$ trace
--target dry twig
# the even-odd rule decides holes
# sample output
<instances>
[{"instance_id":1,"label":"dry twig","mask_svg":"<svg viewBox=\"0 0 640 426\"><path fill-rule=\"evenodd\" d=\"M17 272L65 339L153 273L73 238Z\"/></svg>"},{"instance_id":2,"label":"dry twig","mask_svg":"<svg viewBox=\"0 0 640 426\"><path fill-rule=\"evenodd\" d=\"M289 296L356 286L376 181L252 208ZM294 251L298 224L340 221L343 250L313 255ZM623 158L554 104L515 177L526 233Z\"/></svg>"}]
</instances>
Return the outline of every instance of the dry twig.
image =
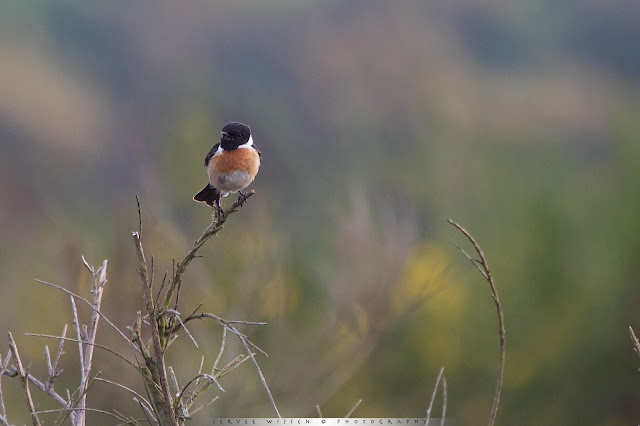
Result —
<instances>
[{"instance_id":1,"label":"dry twig","mask_svg":"<svg viewBox=\"0 0 640 426\"><path fill-rule=\"evenodd\" d=\"M632 327L630 326L628 327L629 331L632 342L634 346L633 348L636 353L640 356L640 342L636 336Z\"/></svg>"},{"instance_id":2,"label":"dry twig","mask_svg":"<svg viewBox=\"0 0 640 426\"><path fill-rule=\"evenodd\" d=\"M6 372L12 356L10 350L3 362L0 355L0 424L3 426L9 426L8 420L6 416L5 406L2 391L2 378L5 373Z\"/></svg>"},{"instance_id":3,"label":"dry twig","mask_svg":"<svg viewBox=\"0 0 640 426\"><path fill-rule=\"evenodd\" d=\"M107 282L106 277L107 260L97 269L89 265L83 256L82 261L92 276L91 301L57 285L38 280L37 281L62 291L70 295L73 318L73 325L76 332L77 338L66 337L67 326L65 325L60 336L55 336L32 333L26 333L31 336L59 339L57 352L53 361L47 344L45 347L45 358L48 376L46 381L42 381L31 375L23 366L20 360L13 336L9 332L9 343L12 355L16 361L16 367L8 368L6 364L2 366L0 375L18 376L22 379L25 392L25 396L34 424L39 424L38 414L58 412L60 416L56 422L62 422L67 416L71 416L71 425L86 425L86 412L104 412L86 407L86 398L89 389L97 377L91 377L94 347L98 347L118 356L130 365L135 366L132 362L120 354L113 350L95 343L99 320L102 318L123 337L129 341L119 329L101 313L101 303L103 291ZM54 389L54 382L61 372L58 366L63 353L64 342L68 340L78 343L80 374L80 386L72 393L67 390L67 398L60 396ZM62 407L60 409L36 411L29 390L28 383L31 383L48 395ZM88 325L81 324L75 300L81 300L91 307L90 321ZM122 416L106 413L122 420L126 420Z\"/></svg>"},{"instance_id":4,"label":"dry twig","mask_svg":"<svg viewBox=\"0 0 640 426\"><path fill-rule=\"evenodd\" d=\"M442 407L441 422L441 426L444 426L446 417L447 399L447 382L445 377L444 376L442 380L443 398Z\"/></svg>"},{"instance_id":5,"label":"dry twig","mask_svg":"<svg viewBox=\"0 0 640 426\"><path fill-rule=\"evenodd\" d=\"M224 211L224 214L220 215L215 214L216 210L215 208L212 222L205 230L201 236L195 241L192 248L178 265L174 272L172 281L166 293L159 311L164 311L168 309L170 303L174 295L179 290L182 280L182 276L186 270L191 261L195 258L198 251L206 242L209 239L220 231L230 215L235 212L246 202L248 198L256 193L252 190L245 194L239 196L235 203Z\"/></svg>"},{"instance_id":6,"label":"dry twig","mask_svg":"<svg viewBox=\"0 0 640 426\"><path fill-rule=\"evenodd\" d=\"M434 387L430 401L428 407L426 411L426 420L425 424L428 426L430 420L431 412L437 391L439 385L443 375L444 367L441 367Z\"/></svg>"},{"instance_id":7,"label":"dry twig","mask_svg":"<svg viewBox=\"0 0 640 426\"><path fill-rule=\"evenodd\" d=\"M96 381L112 384L133 394L133 400L140 405L146 421L153 424L177 426L205 407L217 400L217 396L189 413L196 397L213 384L224 392L218 380L250 358L253 362L278 416L278 412L263 375L251 349L267 354L236 329L234 324L265 325L259 322L225 320L212 314L196 314L197 310L183 321L181 313L177 309L182 276L198 251L208 239L221 230L229 215L237 211L254 192L240 195L237 201L222 213L214 212L212 221L182 261L174 265L171 278L167 280L166 275L154 299L154 262L152 257L149 269L142 246L142 221L140 203L137 196L138 216L138 231L132 234L139 262L138 269L143 285L146 316L138 312L133 324L128 328L133 337L128 337L101 313L102 294L107 282L106 277L107 260L98 268L94 268L82 257L83 262L93 279L90 299L82 297L60 286L43 281L37 281L66 293L70 296L75 338L66 337L67 325L59 336L31 333L27 335L56 339L60 342L54 359L47 344L45 347L45 358L48 378L42 381L29 374L29 369L24 367L13 337L9 332L10 352L3 360L0 356L0 426L9 426L2 393L1 380L4 375L21 378L26 402L34 425L40 425L38 414L59 413L56 423L63 423L69 416L71 424L85 426L87 412L101 413L114 417L124 424L140 424L138 420L124 415L115 410L111 412L86 407L86 398L91 385ZM210 374L203 373L204 356L196 376L181 389L171 367L165 367L165 352L182 328L197 348L196 340L186 327L184 323L197 318L213 318L223 327L223 336L220 348ZM117 356L141 373L149 399L145 398L134 390L112 381L91 376L94 347L103 349ZM58 368L66 340L77 343L79 352L80 384L73 392L67 390L65 399L54 390L54 382L62 371ZM134 363L114 350L96 343L96 335L101 318L122 337L133 351ZM225 346L227 331L231 331L240 339L248 355L239 355L222 368L218 368ZM54 410L37 410L30 392L30 383L52 397L62 408ZM81 300L91 308L89 324L82 324L76 300ZM147 343L142 340L142 324L150 325L151 337ZM169 385L173 385L175 391L171 392ZM145 359L141 364L138 355ZM173 302L174 309L167 308ZM13 359L15 366L9 366Z\"/></svg>"},{"instance_id":8,"label":"dry twig","mask_svg":"<svg viewBox=\"0 0 640 426\"><path fill-rule=\"evenodd\" d=\"M214 382L222 392L223 390L217 379L230 371L245 360L238 357L216 374L217 366L224 350L227 329L238 336L254 363L278 416L278 412L266 382L249 346L267 355L234 327L236 323L254 325L265 324L245 321L228 321L212 314L192 314L183 320L181 314L177 309L183 274L204 243L221 230L229 215L237 211L254 192L240 195L235 203L227 209L222 214L214 210L211 223L197 240L182 261L174 264L170 279L166 281L167 286L162 297L161 294L165 288L165 279L154 298L153 280L154 276L153 257L150 270L148 269L141 237L142 223L140 203L137 197L138 215L138 231L132 233L138 259L138 271L143 285L146 314L144 318L139 312L134 324L129 329L132 334L132 341L145 360L142 370L146 389L154 416L161 425L177 425L217 399L212 400L190 413L189 410L196 397ZM164 355L179 330L184 330L197 348L196 341L185 325L189 321L198 318L212 318L223 326L223 340L211 374L202 374L202 361L197 375L184 386L180 388L170 367L165 367ZM151 325L151 346L143 341L141 331L143 323ZM149 417L149 407L145 407L145 415ZM169 384L173 385L176 391L172 393ZM206 379L205 383L200 383L202 379ZM171 304L174 308L168 309Z\"/></svg>"},{"instance_id":9,"label":"dry twig","mask_svg":"<svg viewBox=\"0 0 640 426\"><path fill-rule=\"evenodd\" d=\"M345 416L344 418L349 418L360 404L362 403L362 399L359 399L356 403L349 411Z\"/></svg>"},{"instance_id":10,"label":"dry twig","mask_svg":"<svg viewBox=\"0 0 640 426\"><path fill-rule=\"evenodd\" d=\"M134 357L137 350L138 352L138 347L136 347L122 331L107 317L103 313L99 311L95 311L93 303L81 296L65 288L55 284L45 281L36 279L35 281L41 284L43 284L57 289L72 296L76 299L84 302L114 330L126 341L129 346L134 352Z\"/></svg>"},{"instance_id":11,"label":"dry twig","mask_svg":"<svg viewBox=\"0 0 640 426\"><path fill-rule=\"evenodd\" d=\"M34 426L41 424L37 414L33 400L28 386L29 382L28 378L29 376L28 370L25 369L20 358L18 350L15 341L11 332L8 332L8 339L9 347L14 359L15 359L18 373L21 379L25 397L32 420Z\"/></svg>"},{"instance_id":12,"label":"dry twig","mask_svg":"<svg viewBox=\"0 0 640 426\"><path fill-rule=\"evenodd\" d=\"M244 335L240 339L255 367L262 383L268 395L270 401L276 413L277 418L281 418L281 416L275 402L270 390L267 384L263 374L255 358L254 353L250 349L248 345L248 341L250 343ZM254 347L256 346L252 344Z\"/></svg>"},{"instance_id":13,"label":"dry twig","mask_svg":"<svg viewBox=\"0 0 640 426\"><path fill-rule=\"evenodd\" d=\"M456 245L460 250L480 272L489 283L491 294L495 302L498 318L500 352L494 398L489 420L489 426L494 425L501 395L505 358L505 331L503 310L498 295L493 276L489 267L484 253L476 241L466 229L451 219L447 221L457 229L470 241L480 259L473 258L461 248Z\"/></svg>"}]
</instances>

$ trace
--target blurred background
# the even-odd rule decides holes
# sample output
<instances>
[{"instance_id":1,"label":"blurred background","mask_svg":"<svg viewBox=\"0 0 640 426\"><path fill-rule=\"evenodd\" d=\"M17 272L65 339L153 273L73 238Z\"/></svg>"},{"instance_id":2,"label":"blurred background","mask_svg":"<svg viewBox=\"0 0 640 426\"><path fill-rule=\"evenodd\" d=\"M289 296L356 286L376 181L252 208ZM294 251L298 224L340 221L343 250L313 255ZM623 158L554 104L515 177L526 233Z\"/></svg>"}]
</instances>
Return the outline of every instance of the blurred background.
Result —
<instances>
[{"instance_id":1,"label":"blurred background","mask_svg":"<svg viewBox=\"0 0 640 426\"><path fill-rule=\"evenodd\" d=\"M58 334L72 320L68 296L33 281L40 278L88 296L90 281L79 256L95 265L110 260L103 312L124 330L143 305L130 231L138 228L135 194L141 198L145 249L154 256L158 282L210 222L210 210L191 199L207 180L202 160L228 120L249 123L264 160L250 201L202 251L185 276L179 309L188 314L198 306L226 318L269 322L268 327L242 329L271 356L259 359L283 417L315 416L318 404L326 417L342 417L362 397L357 417L423 417L438 371L444 365L448 388L447 416L467 425L486 422L493 397L498 351L497 318L487 284L451 242L466 242L445 220L450 217L465 225L482 245L496 279L506 318L507 360L498 424L636 424L640 418L640 360L632 351L627 326L640 327L640 95L640 2L623 0L497 2L461 0L444 2L363 0L291 1L60 2L2 2L0 9L0 323L2 332L12 331L34 374L46 374L42 347L58 343L23 335L27 332ZM271 417L275 415L252 366L248 362L220 382L226 391L191 424L209 424L212 417ZM189 327L200 344L199 350L183 335L168 355L183 385L197 372L202 356L210 369L220 345L221 330L209 322ZM131 395L101 382L91 389L88 406L140 415ZM139 389L136 373L112 355L97 351L94 367L104 377ZM2 381L11 422L29 421L17 380ZM58 390L77 387L76 347L68 343ZM98 342L128 354L126 343L102 323ZM223 362L229 362L243 347L229 338ZM91 424L114 424L114 419L91 413ZM34 390L41 409L56 407Z\"/></svg>"}]
</instances>

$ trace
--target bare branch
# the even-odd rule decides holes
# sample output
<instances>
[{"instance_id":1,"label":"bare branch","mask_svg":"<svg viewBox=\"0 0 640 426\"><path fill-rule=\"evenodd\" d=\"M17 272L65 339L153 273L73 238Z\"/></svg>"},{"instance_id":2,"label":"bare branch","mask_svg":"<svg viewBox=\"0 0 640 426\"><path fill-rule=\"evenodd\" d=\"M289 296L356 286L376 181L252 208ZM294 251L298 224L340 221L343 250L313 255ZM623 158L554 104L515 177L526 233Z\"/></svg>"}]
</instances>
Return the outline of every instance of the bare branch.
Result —
<instances>
[{"instance_id":1,"label":"bare branch","mask_svg":"<svg viewBox=\"0 0 640 426\"><path fill-rule=\"evenodd\" d=\"M253 325L267 325L267 322L248 321L244 320L228 320L217 317L213 314L205 313L201 313L203 314L199 314L186 318L189 320L206 318L219 319L226 324L232 324ZM187 322L185 319L185 323Z\"/></svg>"},{"instance_id":2,"label":"bare branch","mask_svg":"<svg viewBox=\"0 0 640 426\"><path fill-rule=\"evenodd\" d=\"M463 249L457 244L454 241L454 245L470 260L473 265L485 278L486 279L488 279L488 277L481 264L481 263L482 262L477 259L473 258Z\"/></svg>"},{"instance_id":3,"label":"bare branch","mask_svg":"<svg viewBox=\"0 0 640 426\"><path fill-rule=\"evenodd\" d=\"M158 304L159 299L165 286L166 281L168 274L169 273L165 272L160 288L157 293L156 296L154 303L154 306L157 306Z\"/></svg>"},{"instance_id":4,"label":"bare branch","mask_svg":"<svg viewBox=\"0 0 640 426\"><path fill-rule=\"evenodd\" d=\"M136 316L134 323L130 326L128 328L132 335L132 342L137 345L137 349L142 355L145 360L151 357L147 347L142 340L141 330L142 324L142 315L140 311L137 311Z\"/></svg>"},{"instance_id":5,"label":"bare branch","mask_svg":"<svg viewBox=\"0 0 640 426\"><path fill-rule=\"evenodd\" d=\"M104 260L102 266L93 275L93 284L92 289L93 301L93 305L91 319L88 329L87 338L90 343L94 343L96 338L98 324L100 319L101 303L104 288L107 282L106 276L107 266L107 260ZM85 353L85 363L87 370L91 369L93 350L90 346Z\"/></svg>"},{"instance_id":6,"label":"bare branch","mask_svg":"<svg viewBox=\"0 0 640 426\"><path fill-rule=\"evenodd\" d=\"M35 408L28 384L29 380L28 379L29 375L27 370L24 369L22 362L19 355L18 350L11 332L8 332L8 339L9 347L16 362L17 367L22 383L25 397L32 420L34 426L41 424L36 412Z\"/></svg>"},{"instance_id":7,"label":"bare branch","mask_svg":"<svg viewBox=\"0 0 640 426\"><path fill-rule=\"evenodd\" d=\"M28 379L31 383L50 396L58 403L63 406L67 406L68 402L56 392L53 388L47 387L45 383L42 382L30 374L29 373ZM11 377L15 377L19 375L17 368L13 367L4 371L4 375Z\"/></svg>"},{"instance_id":8,"label":"bare branch","mask_svg":"<svg viewBox=\"0 0 640 426\"><path fill-rule=\"evenodd\" d=\"M144 250L142 246L141 235L137 232L133 232L132 235L134 242L139 263L137 269L144 287L144 300L147 308L147 312L154 312L154 300L152 296L152 290L150 285L150 281L148 276L148 272Z\"/></svg>"},{"instance_id":9,"label":"bare branch","mask_svg":"<svg viewBox=\"0 0 640 426\"><path fill-rule=\"evenodd\" d=\"M66 323L62 331L61 337L56 355L56 356L53 362L50 366L49 377L46 384L48 388L53 388L53 384L55 379L59 376L62 371L58 369L58 365L62 355L64 354L63 347L64 343L64 339L66 335L67 329ZM48 346L44 346L47 348L48 350Z\"/></svg>"},{"instance_id":10,"label":"bare branch","mask_svg":"<svg viewBox=\"0 0 640 426\"><path fill-rule=\"evenodd\" d=\"M162 400L164 401L163 407L170 420L171 424L177 425L176 413L175 412L167 380L165 363L163 351L159 336L158 323L154 320L152 323L152 341L155 355L154 359L157 378L159 382Z\"/></svg>"},{"instance_id":11,"label":"bare branch","mask_svg":"<svg viewBox=\"0 0 640 426\"><path fill-rule=\"evenodd\" d=\"M319 418L323 418L323 415L321 410L320 405L316 405L315 407L319 416Z\"/></svg>"},{"instance_id":12,"label":"bare branch","mask_svg":"<svg viewBox=\"0 0 640 426\"><path fill-rule=\"evenodd\" d=\"M161 316L167 313L172 313L178 321L180 323L181 327L189 337L197 349L199 347L195 339L186 327L180 317L181 313L175 310L169 309L159 314Z\"/></svg>"},{"instance_id":13,"label":"bare branch","mask_svg":"<svg viewBox=\"0 0 640 426\"><path fill-rule=\"evenodd\" d=\"M151 256L150 267L151 271L149 279L149 286L152 290L153 286L153 283L155 272L154 258L155 257Z\"/></svg>"},{"instance_id":14,"label":"bare branch","mask_svg":"<svg viewBox=\"0 0 640 426\"><path fill-rule=\"evenodd\" d=\"M48 345L45 345L45 358L47 366L47 370L50 378L53 374L53 369L50 354Z\"/></svg>"},{"instance_id":15,"label":"bare branch","mask_svg":"<svg viewBox=\"0 0 640 426\"><path fill-rule=\"evenodd\" d=\"M57 413L62 411L65 412L85 412L89 411L104 414L113 417L126 424L131 423L127 419L116 414L106 411L98 409L90 408L60 408L62 409L41 410L36 412L36 414L42 414Z\"/></svg>"},{"instance_id":16,"label":"bare branch","mask_svg":"<svg viewBox=\"0 0 640 426\"><path fill-rule=\"evenodd\" d=\"M219 232L230 215L238 210L250 196L255 195L253 190L243 195L239 196L235 203L230 207L224 211L224 214L215 216L210 224L199 238L195 242L192 248L178 265L173 275L173 279L166 293L160 309L162 311L167 309L174 295L181 284L183 274L186 270L191 261L195 258L198 251L208 239Z\"/></svg>"},{"instance_id":17,"label":"bare branch","mask_svg":"<svg viewBox=\"0 0 640 426\"><path fill-rule=\"evenodd\" d=\"M42 280L36 279L35 281L42 284L55 288L64 292L70 295L79 300L81 300L91 307L93 309L93 304L85 298L76 294L65 288L52 283L47 282ZM114 325L112 321L108 319L105 315L98 311L98 315L114 329L128 344L134 351L134 357L136 351L140 352L138 349L129 339L118 327Z\"/></svg>"},{"instance_id":18,"label":"bare branch","mask_svg":"<svg viewBox=\"0 0 640 426\"><path fill-rule=\"evenodd\" d=\"M145 415L150 423L157 423L157 421L151 409L150 409L137 398L135 397L134 396L133 400L140 405L141 409L142 408Z\"/></svg>"},{"instance_id":19,"label":"bare branch","mask_svg":"<svg viewBox=\"0 0 640 426\"><path fill-rule=\"evenodd\" d=\"M241 324L258 325L265 325L266 323L257 322L237 321L228 321L214 314L208 313L200 313L202 314L193 315L185 319L184 324L190 320L198 318L207 318L216 320L217 322L242 339L246 339L247 343L255 349L264 355L268 357L268 354L256 345L250 341L247 337L236 329L232 324L237 323Z\"/></svg>"},{"instance_id":20,"label":"bare branch","mask_svg":"<svg viewBox=\"0 0 640 426\"><path fill-rule=\"evenodd\" d=\"M196 385L200 379L203 378L207 379L208 381L216 384L219 389L223 392L225 392L221 385L219 383L214 376L204 373L206 374L198 374L187 383L180 391L177 399L180 400L188 388L190 386L195 383ZM206 389L206 385L200 389L193 392L189 399L189 403L186 405L190 405L195 400L202 390Z\"/></svg>"},{"instance_id":21,"label":"bare branch","mask_svg":"<svg viewBox=\"0 0 640 426\"><path fill-rule=\"evenodd\" d=\"M91 305L92 309L89 326L83 326L84 335L78 337L84 341L85 345L83 355L82 344L80 347L80 356L81 378L79 389L80 397L77 407L81 409L78 416L79 424L84 424L85 420L86 412L81 410L86 407L86 394L91 384L89 381L92 367L96 336L101 313L101 303L103 294L107 281L106 277L108 261L104 260L102 264L97 270L93 267L88 267L92 276L92 291L91 289L92 301ZM77 315L75 303L73 297L71 299L73 308L75 321L77 321ZM88 264L83 256L83 263Z\"/></svg>"},{"instance_id":22,"label":"bare branch","mask_svg":"<svg viewBox=\"0 0 640 426\"><path fill-rule=\"evenodd\" d=\"M445 424L446 415L447 401L447 381L445 377L443 377L442 382L443 398L442 407L441 422L440 426L444 426Z\"/></svg>"},{"instance_id":23,"label":"bare branch","mask_svg":"<svg viewBox=\"0 0 640 426\"><path fill-rule=\"evenodd\" d=\"M502 306L499 299L497 289L491 271L489 267L484 253L476 241L466 229L451 219L448 219L448 222L457 229L470 241L479 257L479 260L471 259L470 255L465 254L480 271L489 284L492 297L496 306L498 321L500 350L494 398L489 420L488 425L492 426L495 422L499 405L504 372L505 354L505 335L504 316Z\"/></svg>"},{"instance_id":24,"label":"bare branch","mask_svg":"<svg viewBox=\"0 0 640 426\"><path fill-rule=\"evenodd\" d=\"M173 390L177 395L180 391L180 387L178 383L177 378L173 369L172 366L168 366L168 371L170 380L170 384L173 386Z\"/></svg>"},{"instance_id":25,"label":"bare branch","mask_svg":"<svg viewBox=\"0 0 640 426\"><path fill-rule=\"evenodd\" d=\"M201 361L198 371L198 375L202 374L202 370L204 365L204 359L206 358L202 354ZM197 386L199 384L199 380L197 380L196 383Z\"/></svg>"},{"instance_id":26,"label":"bare branch","mask_svg":"<svg viewBox=\"0 0 640 426\"><path fill-rule=\"evenodd\" d=\"M79 361L80 365L81 383L84 379L85 370L84 361L84 357L83 344L84 340L80 329L80 325L77 311L74 298L70 296L73 314L73 325L76 331L77 336L77 340L79 352Z\"/></svg>"},{"instance_id":27,"label":"bare branch","mask_svg":"<svg viewBox=\"0 0 640 426\"><path fill-rule=\"evenodd\" d=\"M96 377L96 380L102 382L110 384L128 391L133 394L134 394L137 399L138 399L137 403L144 403L147 407L151 408L151 405L144 397L134 390L128 387L116 382L114 382L110 380L98 377Z\"/></svg>"},{"instance_id":28,"label":"bare branch","mask_svg":"<svg viewBox=\"0 0 640 426\"><path fill-rule=\"evenodd\" d=\"M629 327L629 332L634 346L634 350L640 357L640 342L636 336L632 327L630 326Z\"/></svg>"},{"instance_id":29,"label":"bare branch","mask_svg":"<svg viewBox=\"0 0 640 426\"><path fill-rule=\"evenodd\" d=\"M215 374L215 371L219 362L220 361L224 351L226 343L227 328L223 326L223 334L222 336L220 349L217 357L212 367L212 370L211 375Z\"/></svg>"},{"instance_id":30,"label":"bare branch","mask_svg":"<svg viewBox=\"0 0 640 426\"><path fill-rule=\"evenodd\" d=\"M77 405L78 410L76 422L80 425L86 424L86 395L95 378L90 381L90 376L92 367L96 336L101 313L101 304L103 292L107 282L106 276L108 263L106 259L98 269L89 265L83 255L82 260L92 276L92 284L91 295L92 295L90 323L82 326L82 334L80 334L77 327L78 337L84 343L79 343L80 357L80 384L78 389L79 395L79 399ZM72 296L71 299L74 315L74 323L79 324L74 298Z\"/></svg>"},{"instance_id":31,"label":"bare branch","mask_svg":"<svg viewBox=\"0 0 640 426\"><path fill-rule=\"evenodd\" d=\"M211 375L198 373L198 376L194 378L196 385L199 383L200 378L204 377L208 379L205 383L193 390L188 397L187 401L184 405L188 408L190 408L198 397L200 395L210 387L212 383L216 384L220 390L224 392L224 390L217 380L223 377L231 371L236 368L250 358L243 355L238 355L237 357L221 369L216 375L212 373L217 369L213 367ZM186 389L190 384L190 383L184 388Z\"/></svg>"},{"instance_id":32,"label":"bare branch","mask_svg":"<svg viewBox=\"0 0 640 426\"><path fill-rule=\"evenodd\" d=\"M94 343L92 344L87 342L83 342L77 339L69 338L62 336L49 335L36 333L25 333L26 336L30 336L57 339L74 342L85 343L85 344L99 348L111 353L124 361L131 366L137 369L136 364L135 364L114 350L102 345Z\"/></svg>"},{"instance_id":33,"label":"bare branch","mask_svg":"<svg viewBox=\"0 0 640 426\"><path fill-rule=\"evenodd\" d=\"M280 414L273 398L273 397L262 372L253 353L249 348L248 341L244 335L238 335L247 352L253 363L257 371L261 381L268 395L270 401L275 411L278 418L281 418Z\"/></svg>"},{"instance_id":34,"label":"bare branch","mask_svg":"<svg viewBox=\"0 0 640 426\"><path fill-rule=\"evenodd\" d=\"M167 326L165 321L157 315L158 311L155 305L150 279L148 275L146 260L142 244L140 232L133 232L132 235L139 263L138 270L143 286L145 303L151 329L151 340L153 347L152 355L145 350L140 335L141 320L139 314L133 328L134 338L144 355L146 367L144 378L146 387L157 417L161 424L177 425L177 419L169 387L164 356L164 352L167 346ZM159 385L159 391L155 386ZM162 321L162 325L158 324Z\"/></svg>"},{"instance_id":35,"label":"bare branch","mask_svg":"<svg viewBox=\"0 0 640 426\"><path fill-rule=\"evenodd\" d=\"M244 355L245 354L241 354L237 356L217 373L215 376L218 379L223 377L243 363L249 359L250 358Z\"/></svg>"},{"instance_id":36,"label":"bare branch","mask_svg":"<svg viewBox=\"0 0 640 426\"><path fill-rule=\"evenodd\" d=\"M140 422L137 420L144 420L142 419L136 419L131 416L126 416L115 409L112 409L113 413L123 418L125 420L124 421L113 426L134 425L140 425ZM143 419L148 421L148 418Z\"/></svg>"},{"instance_id":37,"label":"bare branch","mask_svg":"<svg viewBox=\"0 0 640 426\"><path fill-rule=\"evenodd\" d=\"M94 269L87 261L84 256L85 255L81 255L81 259L83 262L83 263L89 272L89 273L93 275L95 271L94 270Z\"/></svg>"},{"instance_id":38,"label":"bare branch","mask_svg":"<svg viewBox=\"0 0 640 426\"><path fill-rule=\"evenodd\" d=\"M428 407L426 411L426 426L428 426L431 414L431 412L437 391L438 387L443 375L444 367L441 367L434 387Z\"/></svg>"},{"instance_id":39,"label":"bare branch","mask_svg":"<svg viewBox=\"0 0 640 426\"><path fill-rule=\"evenodd\" d=\"M276 412L278 418L281 417L274 400L270 390L267 384L263 374L255 358L254 353L250 351L249 344L253 347L258 350L266 356L269 356L249 340L245 335L241 333L234 327L227 323L222 319L216 316L211 314L211 316L206 317L214 318L226 328L227 328L239 337L249 356L254 364L259 376L261 381L267 392L270 401L273 407ZM222 370L219 375L222 376ZM227 370L225 374L228 372Z\"/></svg>"},{"instance_id":40,"label":"bare branch","mask_svg":"<svg viewBox=\"0 0 640 426\"><path fill-rule=\"evenodd\" d=\"M138 215L139 222L138 233L140 235L142 235L142 221L141 212L140 201L138 195L136 195L136 199Z\"/></svg>"},{"instance_id":41,"label":"bare branch","mask_svg":"<svg viewBox=\"0 0 640 426\"><path fill-rule=\"evenodd\" d=\"M215 397L203 405L197 408L190 413L192 416L196 414L196 413L210 405L214 402L219 399L219 396L217 396Z\"/></svg>"},{"instance_id":42,"label":"bare branch","mask_svg":"<svg viewBox=\"0 0 640 426\"><path fill-rule=\"evenodd\" d=\"M344 418L349 418L353 413L357 407L361 404L362 400L361 398L349 411L345 416Z\"/></svg>"},{"instance_id":43,"label":"bare branch","mask_svg":"<svg viewBox=\"0 0 640 426\"><path fill-rule=\"evenodd\" d=\"M12 357L11 351L9 351L3 363L0 355L0 423L3 426L9 426L6 414L5 406L2 391L2 378L7 370L9 364Z\"/></svg>"},{"instance_id":44,"label":"bare branch","mask_svg":"<svg viewBox=\"0 0 640 426\"><path fill-rule=\"evenodd\" d=\"M97 270L91 267L92 283L92 311L89 326L83 325L84 334L83 338L86 344L83 363L81 361L81 367L84 362L84 368L81 369L81 381L80 388L81 398L77 408L85 408L86 404L86 393L93 382L89 382L93 360L94 346L97 334L97 330L100 318L102 295L107 282L106 276L108 260L104 260L102 264ZM84 418L85 412L81 411L82 415L81 423L84 423ZM87 263L84 257L83 262Z\"/></svg>"}]
</instances>

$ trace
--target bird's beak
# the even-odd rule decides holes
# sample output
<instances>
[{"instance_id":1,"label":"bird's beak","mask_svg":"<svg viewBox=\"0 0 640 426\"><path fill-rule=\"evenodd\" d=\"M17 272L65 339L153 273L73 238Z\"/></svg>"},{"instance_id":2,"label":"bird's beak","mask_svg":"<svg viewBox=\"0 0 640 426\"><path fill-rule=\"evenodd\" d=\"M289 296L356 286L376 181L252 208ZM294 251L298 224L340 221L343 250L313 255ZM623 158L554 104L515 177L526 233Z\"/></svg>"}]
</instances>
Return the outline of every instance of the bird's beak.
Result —
<instances>
[{"instance_id":1,"label":"bird's beak","mask_svg":"<svg viewBox=\"0 0 640 426\"><path fill-rule=\"evenodd\" d=\"M230 139L231 138L229 134L227 132L223 131L221 133L223 138L228 139Z\"/></svg>"}]
</instances>

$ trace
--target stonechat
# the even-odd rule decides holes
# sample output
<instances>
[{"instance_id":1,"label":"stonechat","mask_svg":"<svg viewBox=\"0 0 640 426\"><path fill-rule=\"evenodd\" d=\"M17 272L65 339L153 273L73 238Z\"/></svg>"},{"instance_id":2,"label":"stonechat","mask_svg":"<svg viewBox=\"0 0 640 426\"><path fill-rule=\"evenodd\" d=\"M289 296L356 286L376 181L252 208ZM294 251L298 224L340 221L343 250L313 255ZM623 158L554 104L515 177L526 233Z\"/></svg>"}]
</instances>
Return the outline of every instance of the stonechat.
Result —
<instances>
[{"instance_id":1,"label":"stonechat","mask_svg":"<svg viewBox=\"0 0 640 426\"><path fill-rule=\"evenodd\" d=\"M195 201L203 202L221 212L221 197L233 192L238 192L243 195L242 190L251 184L258 172L261 154L254 144L249 125L237 122L229 122L222 128L220 142L214 145L206 156L204 162L209 178L209 183L198 193L193 197Z\"/></svg>"}]
</instances>

